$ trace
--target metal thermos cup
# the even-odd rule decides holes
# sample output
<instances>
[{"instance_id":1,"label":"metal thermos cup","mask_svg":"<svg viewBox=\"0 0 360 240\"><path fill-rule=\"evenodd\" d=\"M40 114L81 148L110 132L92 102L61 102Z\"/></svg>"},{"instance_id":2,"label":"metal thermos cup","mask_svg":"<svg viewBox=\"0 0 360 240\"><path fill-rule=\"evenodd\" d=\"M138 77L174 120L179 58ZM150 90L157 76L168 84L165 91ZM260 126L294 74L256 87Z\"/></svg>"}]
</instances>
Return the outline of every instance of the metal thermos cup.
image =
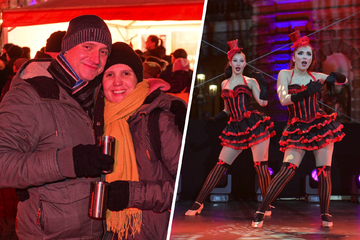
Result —
<instances>
[{"instance_id":1,"label":"metal thermos cup","mask_svg":"<svg viewBox=\"0 0 360 240\"><path fill-rule=\"evenodd\" d=\"M91 182L90 199L89 208L89 216L92 218L98 219L102 219L106 218L107 204L108 191L109 187L109 183L102 181L93 181L95 182Z\"/></svg>"},{"instance_id":2,"label":"metal thermos cup","mask_svg":"<svg viewBox=\"0 0 360 240\"><path fill-rule=\"evenodd\" d=\"M115 157L115 138L111 136L105 135L106 136L101 136L98 138L98 142L99 146L101 146L102 153L109 155L113 157ZM112 169L108 171L103 171L103 173L108 174L106 173L110 173L114 170Z\"/></svg>"}]
</instances>

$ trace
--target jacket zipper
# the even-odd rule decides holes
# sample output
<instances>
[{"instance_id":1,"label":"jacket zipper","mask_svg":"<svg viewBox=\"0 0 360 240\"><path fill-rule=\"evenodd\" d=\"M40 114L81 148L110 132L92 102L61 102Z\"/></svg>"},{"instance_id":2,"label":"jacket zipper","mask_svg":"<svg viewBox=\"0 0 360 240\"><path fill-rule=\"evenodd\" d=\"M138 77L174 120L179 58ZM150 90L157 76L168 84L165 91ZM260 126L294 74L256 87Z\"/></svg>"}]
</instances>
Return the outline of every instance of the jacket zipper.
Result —
<instances>
[{"instance_id":1,"label":"jacket zipper","mask_svg":"<svg viewBox=\"0 0 360 240\"><path fill-rule=\"evenodd\" d=\"M39 227L40 225L41 212L41 208L38 209L37 217L37 221L36 222Z\"/></svg>"}]
</instances>

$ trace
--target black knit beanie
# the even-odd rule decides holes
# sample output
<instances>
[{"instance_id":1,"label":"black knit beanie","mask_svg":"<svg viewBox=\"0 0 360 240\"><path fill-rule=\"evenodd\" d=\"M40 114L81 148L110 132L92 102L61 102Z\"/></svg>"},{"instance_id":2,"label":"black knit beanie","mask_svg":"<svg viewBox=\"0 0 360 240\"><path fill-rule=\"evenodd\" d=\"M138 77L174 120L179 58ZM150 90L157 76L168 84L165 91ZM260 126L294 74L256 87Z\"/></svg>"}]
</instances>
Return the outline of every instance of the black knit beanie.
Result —
<instances>
[{"instance_id":1,"label":"black knit beanie","mask_svg":"<svg viewBox=\"0 0 360 240\"><path fill-rule=\"evenodd\" d=\"M141 59L129 45L123 42L117 42L113 44L112 45L111 53L107 60L107 62L104 69L104 72L110 67L116 64L124 64L130 67L134 72L136 76L138 83L142 81L143 79L143 67Z\"/></svg>"},{"instance_id":2,"label":"black knit beanie","mask_svg":"<svg viewBox=\"0 0 360 240\"><path fill-rule=\"evenodd\" d=\"M21 57L21 56L23 53L23 51L21 47L17 45L15 45L11 46L7 51L7 55L8 53L9 58L17 58Z\"/></svg>"},{"instance_id":3,"label":"black knit beanie","mask_svg":"<svg viewBox=\"0 0 360 240\"><path fill-rule=\"evenodd\" d=\"M7 51L15 44L12 43L8 43L4 44L3 48Z\"/></svg>"},{"instance_id":4,"label":"black knit beanie","mask_svg":"<svg viewBox=\"0 0 360 240\"><path fill-rule=\"evenodd\" d=\"M108 46L110 52L111 50L111 45L112 41L111 34L105 22L99 17L95 15L82 15L71 20L68 27L67 32L62 41L61 48L62 53L74 47L79 44L84 42L91 41L102 43Z\"/></svg>"}]
</instances>

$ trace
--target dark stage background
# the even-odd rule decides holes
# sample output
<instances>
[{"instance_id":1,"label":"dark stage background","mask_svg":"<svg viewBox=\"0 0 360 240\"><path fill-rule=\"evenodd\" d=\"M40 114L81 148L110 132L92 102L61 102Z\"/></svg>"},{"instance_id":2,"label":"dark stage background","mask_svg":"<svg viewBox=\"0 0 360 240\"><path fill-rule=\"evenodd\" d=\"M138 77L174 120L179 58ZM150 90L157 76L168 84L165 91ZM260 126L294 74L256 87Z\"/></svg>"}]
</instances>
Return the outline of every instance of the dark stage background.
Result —
<instances>
[{"instance_id":1,"label":"dark stage background","mask_svg":"<svg viewBox=\"0 0 360 240\"><path fill-rule=\"evenodd\" d=\"M186 143L182 163L180 196L178 200L194 200L204 182L207 175L217 162L221 147L220 141L218 137L225 126L227 122L222 122L215 124L209 124L202 120L190 120L189 122ZM360 144L359 140L360 132L360 124L352 123L345 123L343 130L346 135L342 141L335 143L332 165L332 180L333 186L332 195L350 195L351 179L354 174L360 174ZM232 192L230 196L233 200L246 199L255 199L255 182L256 174L253 165L252 154L250 149L243 151L234 162L228 172L232 175ZM296 174L287 185L279 196L279 198L300 198L305 196L305 178L315 167L315 160L312 152L307 152ZM272 176L278 172L281 166L283 158L283 154L279 149L279 139L286 122L275 122L276 136L271 138L269 150L269 165L275 172Z\"/></svg>"},{"instance_id":2,"label":"dark stage background","mask_svg":"<svg viewBox=\"0 0 360 240\"><path fill-rule=\"evenodd\" d=\"M246 56L247 66L244 71L244 75L251 77L253 68L259 69L263 74L268 84L269 100L267 107L261 107L254 101L253 107L271 117L275 124L276 136L271 139L269 153L269 166L277 173L281 166L284 154L279 151L279 139L288 118L287 106L281 106L276 91L277 75L281 69L288 69L292 56L288 34L299 29L302 36L307 35L315 51L316 63L314 71L328 74L333 71L338 71L347 76L349 81L346 85L337 86L333 94L325 90L319 96L319 104L327 113L338 112L337 121L344 124L345 137L341 142L335 143L332 171L333 195L350 195L351 182L353 174L360 174L360 144L358 139L360 132L360 1L296 0L283 1L279 0L258 1L254 0L208 0L197 68L192 100L189 104L191 110L184 154L182 162L180 199L194 199L199 191L207 175L216 163L221 149L219 136L226 123L207 125L202 119L204 115L214 116L224 109L221 94L221 82L225 79L224 68L228 61L226 53L229 49L227 42L237 38ZM242 152L228 171L232 176L232 196L235 200L255 198L255 170L253 166L252 154L250 149ZM297 198L305 196L305 178L315 167L313 152L307 152L296 174L279 196L283 198ZM217 87L217 91L210 91L210 85ZM201 79L198 74L203 74Z\"/></svg>"}]
</instances>

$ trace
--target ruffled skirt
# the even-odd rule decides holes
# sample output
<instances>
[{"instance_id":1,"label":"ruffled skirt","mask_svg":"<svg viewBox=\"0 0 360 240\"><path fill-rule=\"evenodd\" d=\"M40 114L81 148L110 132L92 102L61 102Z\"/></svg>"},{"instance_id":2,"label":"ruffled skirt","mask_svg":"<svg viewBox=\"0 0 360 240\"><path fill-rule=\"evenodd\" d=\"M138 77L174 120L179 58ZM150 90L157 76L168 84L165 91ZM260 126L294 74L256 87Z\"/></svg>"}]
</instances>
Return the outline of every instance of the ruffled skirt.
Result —
<instances>
[{"instance_id":1,"label":"ruffled skirt","mask_svg":"<svg viewBox=\"0 0 360 240\"><path fill-rule=\"evenodd\" d=\"M306 150L310 151L320 149L333 142L337 142L342 140L345 135L341 130L343 127L343 125L335 121L337 114L332 112L331 116L321 112L317 112L315 116L312 120L308 122L302 121L296 118L292 118L284 129L282 135L280 139L280 150L284 152L288 148L294 148Z\"/></svg>"},{"instance_id":2,"label":"ruffled skirt","mask_svg":"<svg viewBox=\"0 0 360 240\"><path fill-rule=\"evenodd\" d=\"M227 125L223 130L219 137L222 142L222 146L226 146L237 150L246 149L251 147L275 135L275 131L273 130L274 124L270 119L270 117L263 114L255 110L253 111L249 111L244 114L246 116L239 120L230 120Z\"/></svg>"}]
</instances>

